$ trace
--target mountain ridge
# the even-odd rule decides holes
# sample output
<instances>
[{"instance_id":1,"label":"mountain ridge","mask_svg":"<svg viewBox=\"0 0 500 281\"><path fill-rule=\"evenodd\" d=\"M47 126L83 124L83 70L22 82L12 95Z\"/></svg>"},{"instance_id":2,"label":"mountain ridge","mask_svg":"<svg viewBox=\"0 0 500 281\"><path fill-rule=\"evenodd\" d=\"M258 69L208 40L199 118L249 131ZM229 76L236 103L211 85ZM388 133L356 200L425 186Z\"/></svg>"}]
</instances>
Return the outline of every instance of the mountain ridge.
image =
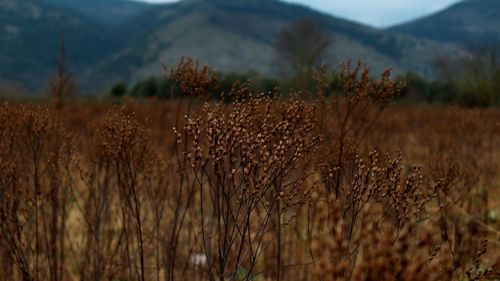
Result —
<instances>
[{"instance_id":1,"label":"mountain ridge","mask_svg":"<svg viewBox=\"0 0 500 281\"><path fill-rule=\"evenodd\" d=\"M450 42L461 45L466 48L475 48L482 47L482 45L500 44L500 31L498 28L500 25L500 1L496 0L465 0L457 3L439 12L411 21L387 28L388 31L403 33L419 38L423 38L443 42Z\"/></svg>"},{"instance_id":2,"label":"mountain ridge","mask_svg":"<svg viewBox=\"0 0 500 281\"><path fill-rule=\"evenodd\" d=\"M43 2L57 6L64 7L79 13L84 16L101 22L107 24L117 25L134 16L153 8L155 5L144 2L125 0L40 0Z\"/></svg>"},{"instance_id":3,"label":"mountain ridge","mask_svg":"<svg viewBox=\"0 0 500 281\"><path fill-rule=\"evenodd\" d=\"M334 44L327 51L323 62L335 65L347 59L360 60L371 66L375 75L387 67L391 67L397 72L413 71L426 76L433 76L431 64L437 51L461 55L466 51L453 41L431 39L392 29L380 29L324 13L303 5L288 3L276 0L187 0L166 4L139 4L141 12L110 12L112 19L102 20L107 14L98 15L101 19L89 15L90 11L97 9L103 5L123 2L125 7L133 7L138 3L122 0L90 0L84 3L77 0L28 0L21 2L14 0L0 0L0 12L13 3L30 3L46 14L55 15L36 20L23 18L22 12L11 13L11 18L0 14L0 27L15 33L12 22L19 21L19 27L23 29L30 25L39 26L37 33L30 33L20 39L4 38L0 41L8 56L0 54L0 73L2 77L39 87L50 71L55 68L54 60L57 55L58 30L55 26L66 26L68 58L74 74L81 84L90 89L102 89L115 82L123 81L129 84L161 72L159 60L165 58L168 64L175 64L184 56L189 56L222 71L244 71L254 70L267 75L279 75L279 66L273 48L273 43L282 28L298 20L310 19L320 22L326 31L333 36ZM36 48L19 48L15 46L41 41ZM31 65L35 68L25 72Z\"/></svg>"},{"instance_id":4,"label":"mountain ridge","mask_svg":"<svg viewBox=\"0 0 500 281\"><path fill-rule=\"evenodd\" d=\"M113 80L123 77L128 81L136 81L160 72L158 60L165 57L171 65L183 56L190 56L224 71L249 70L256 70L268 75L275 74L276 68L272 44L281 28L297 20L312 19L321 23L327 31L332 34L335 42L332 48L328 50L327 59L336 63L345 59L362 60L373 66L375 72L379 72L389 66L401 71L408 67L413 68L422 73L431 72L425 61L433 59L428 53L439 45L426 40L418 41L406 35L395 34L319 12L305 6L278 1L246 0L235 1L219 0L202 1L192 0L175 3L159 5L154 9L133 19L132 24L138 30L146 31L135 39L133 44L123 49L114 56L97 65L97 73L109 73ZM113 71L113 65L125 65L130 62L130 69L120 68L117 73ZM454 48L441 43L438 48Z\"/></svg>"},{"instance_id":5,"label":"mountain ridge","mask_svg":"<svg viewBox=\"0 0 500 281\"><path fill-rule=\"evenodd\" d=\"M76 72L92 64L115 49L114 42L108 40L109 34L106 28L66 8L34 0L25 0L21 1L11 0L0 0L0 28L4 31L0 36L0 75L3 80L7 80L20 82L28 88L42 88L45 80L56 69L55 62L58 55L61 31L64 35L67 52L71 68Z\"/></svg>"}]
</instances>

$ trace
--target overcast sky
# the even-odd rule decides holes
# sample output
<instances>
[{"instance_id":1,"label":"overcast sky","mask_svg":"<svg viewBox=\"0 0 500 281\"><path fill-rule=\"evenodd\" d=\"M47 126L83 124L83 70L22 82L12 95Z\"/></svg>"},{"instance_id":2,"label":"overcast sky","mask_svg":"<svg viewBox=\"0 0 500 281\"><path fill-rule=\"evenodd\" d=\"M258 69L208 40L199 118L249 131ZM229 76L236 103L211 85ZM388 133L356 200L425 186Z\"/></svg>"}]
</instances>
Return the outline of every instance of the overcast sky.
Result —
<instances>
[{"instance_id":1,"label":"overcast sky","mask_svg":"<svg viewBox=\"0 0 500 281\"><path fill-rule=\"evenodd\" d=\"M460 0L285 0L291 2L300 3L334 15L379 27L385 27L394 24L410 20L440 10ZM154 3L169 2L175 2L175 0L140 0Z\"/></svg>"}]
</instances>

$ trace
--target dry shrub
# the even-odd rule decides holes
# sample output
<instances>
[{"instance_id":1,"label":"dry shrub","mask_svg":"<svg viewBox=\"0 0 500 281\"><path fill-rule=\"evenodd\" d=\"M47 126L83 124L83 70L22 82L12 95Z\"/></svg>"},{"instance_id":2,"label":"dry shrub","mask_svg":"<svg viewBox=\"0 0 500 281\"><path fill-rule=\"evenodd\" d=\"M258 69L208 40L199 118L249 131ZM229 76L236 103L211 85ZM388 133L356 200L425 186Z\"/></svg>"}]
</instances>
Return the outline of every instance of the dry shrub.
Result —
<instances>
[{"instance_id":1,"label":"dry shrub","mask_svg":"<svg viewBox=\"0 0 500 281\"><path fill-rule=\"evenodd\" d=\"M321 200L315 207L319 218L318 233L313 234L313 245L318 257L319 270L316 274L331 280L449 280L451 273L448 262L441 266L442 260L436 262L432 250L439 246L438 233L426 222L428 216L425 206L436 196L432 190L426 190L422 183L422 175L417 167L406 171L402 165L400 156L392 160L388 155L384 162L379 159L378 153L372 152L367 163L358 158L352 182L348 188L350 194L346 195L347 201L343 199Z\"/></svg>"},{"instance_id":2,"label":"dry shrub","mask_svg":"<svg viewBox=\"0 0 500 281\"><path fill-rule=\"evenodd\" d=\"M180 65L164 74L178 83L184 95L175 102L127 100L119 108L100 105L75 106L68 104L58 109L34 105L1 105L0 111L0 262L3 269L0 280L411 280L494 280L499 278L499 162L500 114L496 109L481 110L387 107L402 85L391 79L388 70L377 80L371 79L367 69L345 65L330 75L324 68L316 74L320 91L317 102L294 97L275 97L253 92L244 84L238 84L218 102L207 98L221 95L217 90L218 81L209 68L185 59Z\"/></svg>"},{"instance_id":3,"label":"dry shrub","mask_svg":"<svg viewBox=\"0 0 500 281\"><path fill-rule=\"evenodd\" d=\"M0 242L7 255L18 268L23 280L36 280L40 278L50 280L63 280L66 275L66 222L68 211L65 204L68 199L70 183L67 176L73 164L72 158L73 150L72 138L60 125L56 118L50 115L49 109L39 106L24 106L12 107L8 105L2 105L0 132L1 138L0 176L2 184L0 192L2 200L0 209L2 238ZM8 278L15 279L16 273L8 266L6 270Z\"/></svg>"},{"instance_id":4,"label":"dry shrub","mask_svg":"<svg viewBox=\"0 0 500 281\"><path fill-rule=\"evenodd\" d=\"M314 127L314 108L297 99L293 99L283 102L260 95L234 102L225 112L223 103L215 105L205 105L201 116L187 119L185 130L191 143L189 149L184 152L191 164L191 168L200 197L199 204L203 251L207 258L209 274L215 279L235 279L238 272L245 271L245 279L251 278L254 271L258 268L259 258L272 243L277 243L277 255L267 259L276 259L275 272L279 279L282 264L281 249L282 228L294 218L296 210L303 204L307 190L303 184L308 174L301 164L320 139L311 134Z\"/></svg>"}]
</instances>

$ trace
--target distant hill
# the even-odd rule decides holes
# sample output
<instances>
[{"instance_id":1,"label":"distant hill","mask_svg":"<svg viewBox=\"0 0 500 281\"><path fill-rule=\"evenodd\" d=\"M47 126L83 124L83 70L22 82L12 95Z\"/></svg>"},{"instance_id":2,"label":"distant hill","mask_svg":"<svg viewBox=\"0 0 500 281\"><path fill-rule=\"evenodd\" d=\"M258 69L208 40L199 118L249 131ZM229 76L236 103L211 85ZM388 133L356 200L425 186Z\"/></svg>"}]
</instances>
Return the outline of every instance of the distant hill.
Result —
<instances>
[{"instance_id":1,"label":"distant hill","mask_svg":"<svg viewBox=\"0 0 500 281\"><path fill-rule=\"evenodd\" d=\"M324 62L332 65L348 59L365 61L376 74L387 67L393 67L397 72L410 70L426 75L432 75L430 64L436 51L461 52L451 44L416 38L410 35L378 29L316 11L304 6L273 0L185 0L170 4L155 5L119 0L0 0L0 65L0 80L17 81L32 89L40 88L49 74L55 70L55 60L57 56L60 30L64 30L66 42L67 55L71 71L83 87L89 89L102 89L117 81L131 83L149 76L161 74L160 59L165 58L168 64L175 64L184 56L189 56L220 70L243 72L254 70L269 75L278 75L280 69L272 46L281 29L297 20L310 19L320 22L325 29L332 34L334 43L325 56Z\"/></svg>"},{"instance_id":2,"label":"distant hill","mask_svg":"<svg viewBox=\"0 0 500 281\"><path fill-rule=\"evenodd\" d=\"M452 42L460 44L466 47L475 48L485 45L500 44L500 0L467 0L458 3L438 13L428 16L406 23L389 28L388 31L400 32L420 38L424 38L444 42Z\"/></svg>"},{"instance_id":3,"label":"distant hill","mask_svg":"<svg viewBox=\"0 0 500 281\"><path fill-rule=\"evenodd\" d=\"M108 24L118 24L124 21L140 14L153 7L153 5L143 2L124 0L40 0L47 3L64 7L88 17Z\"/></svg>"},{"instance_id":4,"label":"distant hill","mask_svg":"<svg viewBox=\"0 0 500 281\"><path fill-rule=\"evenodd\" d=\"M263 73L272 75L277 73L277 65L274 59L275 55L272 45L279 31L286 25L300 19L312 19L318 21L333 35L334 43L325 61L334 65L345 59L361 60L368 63L377 72L388 66L400 71L409 69L426 74L430 73L429 64L434 55L434 50L453 49L450 45L436 43L426 40L418 40L410 36L379 30L360 24L328 15L311 9L304 6L269 0L186 0L174 4L160 5L136 17L123 25L123 29L130 33L134 38L131 43L88 71L89 80L96 81L96 73L106 73L108 78L114 81L120 80L135 81L160 72L159 60L164 57L168 63L175 63L183 56L190 56L221 70L228 71L246 71L252 69Z\"/></svg>"},{"instance_id":5,"label":"distant hill","mask_svg":"<svg viewBox=\"0 0 500 281\"><path fill-rule=\"evenodd\" d=\"M40 89L50 73L55 72L56 66L55 62L58 55L60 32L64 30L68 58L71 64L71 71L76 73L94 63L99 59L107 55L116 48L116 43L109 39L109 34L106 29L92 21L64 8L34 0L0 0L0 75L2 80L18 81L28 88Z\"/></svg>"}]
</instances>

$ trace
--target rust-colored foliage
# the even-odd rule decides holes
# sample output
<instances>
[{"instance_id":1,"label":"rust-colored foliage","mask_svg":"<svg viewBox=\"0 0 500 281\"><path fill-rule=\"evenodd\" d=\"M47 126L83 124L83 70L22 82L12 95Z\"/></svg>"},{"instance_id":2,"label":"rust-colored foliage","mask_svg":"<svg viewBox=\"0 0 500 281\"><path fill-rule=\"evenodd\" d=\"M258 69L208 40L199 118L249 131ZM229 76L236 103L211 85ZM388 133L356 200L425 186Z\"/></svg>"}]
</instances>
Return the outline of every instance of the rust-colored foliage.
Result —
<instances>
[{"instance_id":1,"label":"rust-colored foliage","mask_svg":"<svg viewBox=\"0 0 500 281\"><path fill-rule=\"evenodd\" d=\"M232 102L209 100L208 96L221 96L217 89L218 81L209 67L199 67L192 60L184 60L180 65L164 74L178 83L185 96L176 101L125 101L119 108L100 105L75 106L69 103L60 108L41 105L1 105L0 113L0 280L51 281L82 280L498 280L500 276L499 196L500 114L496 109L469 110L452 108L413 108L388 105L403 85L392 80L388 70L377 80L370 79L368 69L346 65L331 73L324 68L316 73L319 92L317 101L300 99L294 93L280 98L252 92L244 85L236 84L228 95Z\"/></svg>"}]
</instances>

